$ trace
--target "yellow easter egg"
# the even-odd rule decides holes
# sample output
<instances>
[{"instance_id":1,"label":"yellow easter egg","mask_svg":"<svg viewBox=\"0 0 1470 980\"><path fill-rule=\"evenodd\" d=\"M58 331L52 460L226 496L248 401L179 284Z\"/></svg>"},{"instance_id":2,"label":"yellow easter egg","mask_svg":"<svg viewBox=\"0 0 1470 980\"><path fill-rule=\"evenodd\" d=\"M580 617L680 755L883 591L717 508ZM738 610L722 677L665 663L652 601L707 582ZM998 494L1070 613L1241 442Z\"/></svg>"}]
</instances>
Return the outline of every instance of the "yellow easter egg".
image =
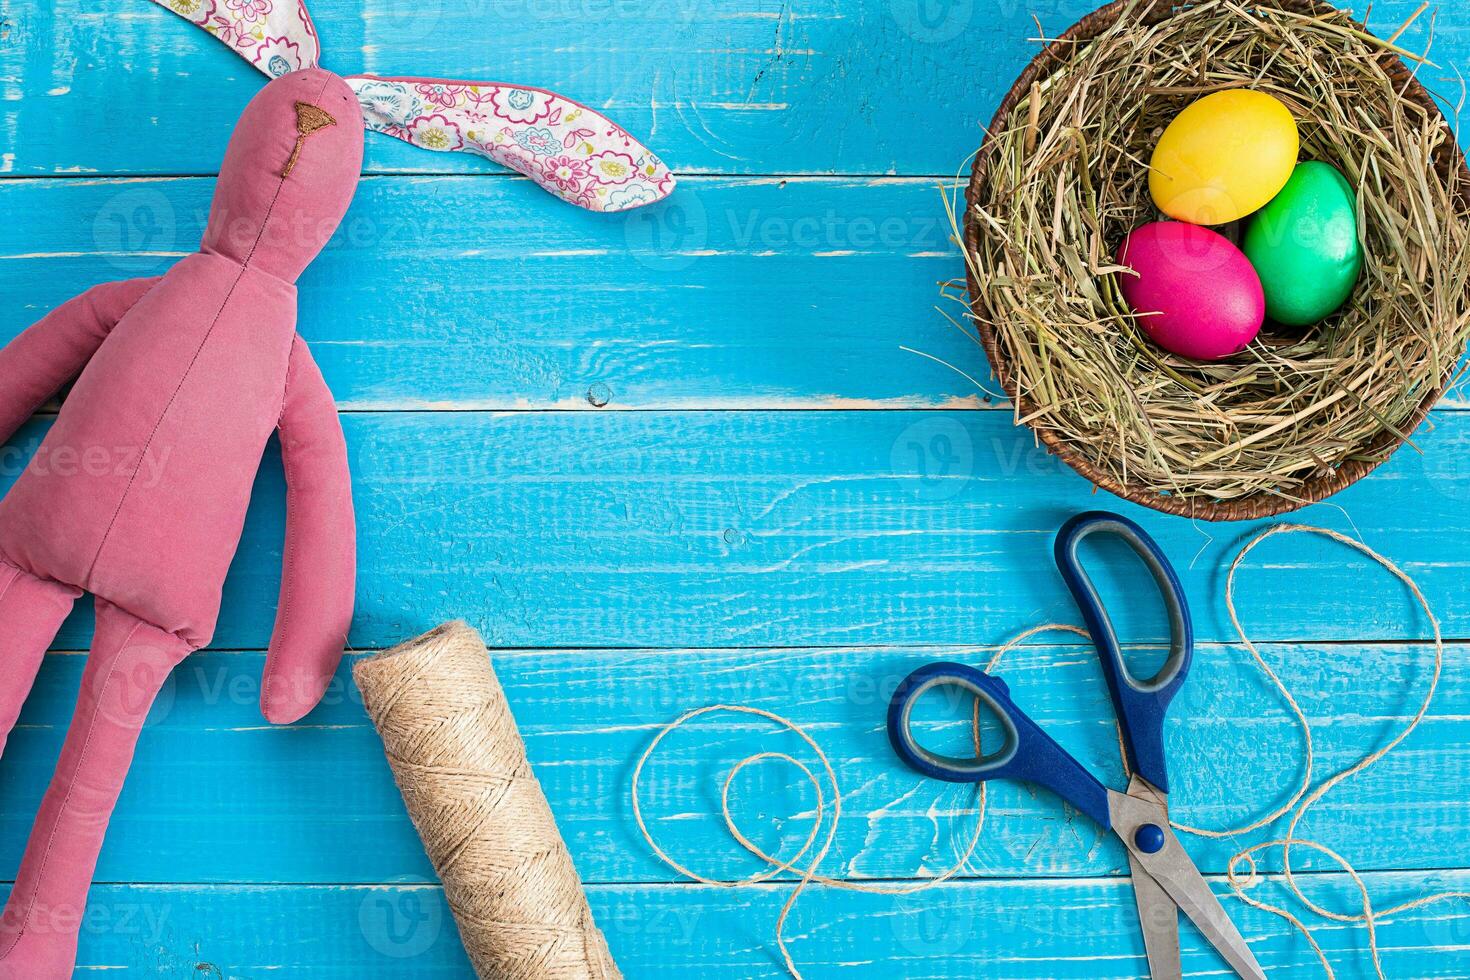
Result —
<instances>
[{"instance_id":1,"label":"yellow easter egg","mask_svg":"<svg viewBox=\"0 0 1470 980\"><path fill-rule=\"evenodd\" d=\"M1179 113L1162 134L1150 163L1150 189L1157 207L1171 218L1200 225L1218 225L1237 220L1265 207L1288 182L1297 163L1300 141L1296 122L1285 105L1270 94L1246 89L1232 89L1204 96Z\"/></svg>"}]
</instances>

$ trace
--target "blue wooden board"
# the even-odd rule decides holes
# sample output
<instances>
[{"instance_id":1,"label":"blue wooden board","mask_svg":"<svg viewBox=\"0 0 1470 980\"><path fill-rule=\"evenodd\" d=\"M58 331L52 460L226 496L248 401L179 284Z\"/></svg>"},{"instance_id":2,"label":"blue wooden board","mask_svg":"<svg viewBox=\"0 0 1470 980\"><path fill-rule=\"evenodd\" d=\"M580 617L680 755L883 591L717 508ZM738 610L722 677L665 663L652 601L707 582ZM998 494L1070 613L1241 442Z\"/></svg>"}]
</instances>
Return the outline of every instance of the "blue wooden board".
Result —
<instances>
[{"instance_id":1,"label":"blue wooden board","mask_svg":"<svg viewBox=\"0 0 1470 980\"><path fill-rule=\"evenodd\" d=\"M970 790L927 782L892 764L882 729L884 698L910 669L937 658L984 662L990 653L973 648L497 651L495 663L578 867L592 883L661 881L670 876L637 837L627 801L631 766L658 726L689 705L748 703L810 725L832 757L850 794L830 868L856 877L901 878L945 866L972 823ZM303 881L371 883L430 872L345 670L323 706L296 727L271 729L258 715L260 653L207 652L180 667L150 720L98 871L103 881L175 883L181 863L202 880L220 883ZM1458 740L1470 711L1470 691L1457 653L1425 728L1402 751L1315 807L1305 828L1365 870L1458 869L1470 827L1470 767ZM1301 774L1301 743L1283 705L1239 646L1201 646L1197 674L1177 703L1170 740L1175 816L1188 823L1223 829L1283 798ZM1424 645L1268 645L1265 652L1314 719L1320 773L1336 772L1385 738L1428 683L1433 651ZM721 714L669 739L651 765L646 794L653 832L713 874L755 871L724 836L710 798L724 769L757 750L780 748L816 765L812 753L764 722ZM1115 876L1127 868L1118 844L1026 787L1001 784L992 790L992 829L969 865L976 875ZM1096 660L1080 647L1041 645L1010 653L1001 671L1032 715L1097 771L1122 781L1117 745ZM51 656L0 769L0 863L14 862L66 724L83 663L81 654ZM773 766L754 770L737 785L741 816L767 846L797 847L810 828L814 797L798 773ZM1192 855L1207 871L1223 873L1237 844L1192 840ZM935 711L925 733L938 746L966 730ZM170 788L189 781L189 807L180 809ZM1442 773L1433 783L1415 779L1425 770ZM698 670L670 670L671 663L700 665Z\"/></svg>"},{"instance_id":2,"label":"blue wooden board","mask_svg":"<svg viewBox=\"0 0 1470 980\"><path fill-rule=\"evenodd\" d=\"M609 113L636 135L646 138L678 172L729 174L954 174L963 167L1001 98L1034 52L1038 28L1056 34L1098 5L1087 0L1053 0L1035 5L1007 0L805 0L793 4L764 0L589 0L585 3L479 2L475 0L318 0L310 5L328 67L334 71L506 81L548 87ZM0 120L9 138L0 165L17 174L213 174L239 111L264 79L225 47L141 0L62 0L44 7L8 0L0 8ZM369 142L368 172L488 172L494 165L455 154L425 154L376 136ZM1452 66L1470 40L1463 17L1447 3L1435 26L1440 65ZM1418 7L1416 0L1381 0L1373 5L1372 26L1389 34ZM1425 81L1452 94L1459 88L1453 69L1430 72ZM1404 37L1409 48L1424 45L1427 19Z\"/></svg>"},{"instance_id":3,"label":"blue wooden board","mask_svg":"<svg viewBox=\"0 0 1470 980\"><path fill-rule=\"evenodd\" d=\"M473 977L437 887L418 879L377 885L176 886L108 885L95 887L77 978L144 976L176 980L291 977L303 980L461 980ZM788 927L788 940L807 978L903 976L906 980L991 977L1043 980L1134 980L1144 974L1142 946L1126 880L1004 879L951 883L921 895L898 899L839 893L799 901ZM777 885L745 893L706 887L627 884L589 887L590 902L622 970L630 977L742 980L783 975L769 948L772 924L791 886ZM1386 922L1378 927L1387 975L1460 980L1465 973L1456 953L1470 934L1470 912L1448 905L1436 913ZM1234 916L1264 968L1273 978L1310 975L1311 950L1280 920L1232 902ZM1180 932L1185 976L1232 976L1188 926ZM1366 958L1360 931L1323 928L1319 941L1335 964ZM1368 887L1386 892L1421 886L1423 875L1368 874ZM1428 878L1435 887L1467 889L1470 875L1457 871ZM1340 875L1304 883L1319 895L1342 884ZM1261 890L1279 898L1282 889L1276 881L1262 881Z\"/></svg>"},{"instance_id":4,"label":"blue wooden board","mask_svg":"<svg viewBox=\"0 0 1470 980\"><path fill-rule=\"evenodd\" d=\"M653 208L609 218L558 205L528 181L439 176L366 179L334 242L302 278L301 324L340 403L348 409L455 408L676 408L943 407L982 404L982 394L956 371L899 349L902 344L949 363L975 365L976 345L935 311L938 281L963 276L937 181L815 178L689 179L675 197ZM0 340L98 279L157 274L200 241L214 181L36 180L0 182L0 204L7 213L50 213L59 217L42 228L17 222L0 227ZM502 216L468 229L465 214ZM766 286L751 296L750 280Z\"/></svg>"},{"instance_id":5,"label":"blue wooden board","mask_svg":"<svg viewBox=\"0 0 1470 980\"><path fill-rule=\"evenodd\" d=\"M999 412L373 412L343 417L356 479L361 558L353 645L378 649L458 615L466 617L497 647L800 646L846 643L953 644L996 641L1033 623L1078 617L1051 563L1050 538L1066 515L1103 504L1139 519L1177 560L1203 639L1235 639L1221 596L1222 565L1261 523L1217 526L1174 520L1095 492ZM1302 515L1308 520L1387 543L1427 590L1450 636L1470 635L1470 610L1454 601L1470 587L1470 562L1459 536L1470 532L1462 470L1470 456L1470 413L1443 412L1418 436L1423 452L1401 451L1380 473ZM1430 627L1387 578L1338 544L1312 539L1268 543L1240 584L1254 637L1273 640L1423 639ZM261 649L269 640L278 586L285 495L278 456L268 453L215 640L232 649ZM45 432L45 420L22 429L0 483L7 487ZM1123 634L1145 639L1158 608L1134 602L1116 613ZM63 646L84 646L89 629L79 614L62 633ZM1120 576L1133 569L1119 564L1097 574Z\"/></svg>"},{"instance_id":6,"label":"blue wooden board","mask_svg":"<svg viewBox=\"0 0 1470 980\"><path fill-rule=\"evenodd\" d=\"M1178 818L1221 827L1278 803L1301 772L1297 732L1237 641L1220 597L1224 563L1259 524L1206 525L1166 518L1095 492L1013 426L1009 408L922 351L991 385L981 352L947 322L937 284L961 275L940 199L1038 34L1062 30L1091 4L997 0L644 0L583 4L319 0L312 8L332 69L492 78L547 85L611 112L689 178L659 207L609 219L572 210L486 162L370 138L363 182L345 226L301 282L301 326L343 407L358 496L363 565L353 647L369 652L459 616L482 629L612 950L629 977L779 977L772 928L791 881L740 892L678 883L638 838L627 802L632 763L658 726L697 704L747 702L812 726L850 791L828 873L904 883L946 867L969 825L966 792L921 781L893 762L881 729L883 696L909 668L937 657L983 662L991 645L1040 620L1077 618L1049 560L1050 534L1073 511L1110 506L1139 519L1176 560L1197 614L1200 662L1169 729ZM97 873L78 976L357 978L472 976L345 667L324 706L290 729L267 727L254 704L279 575L283 486L275 447L268 452L214 647L179 669L149 724ZM196 244L229 128L263 80L222 46L145 0L0 2L0 343L94 281L157 273ZM787 930L808 977L1140 977L1145 971L1121 850L1042 792L999 786L986 835L960 881L905 899L811 890ZM1370 479L1301 515L1382 548L1420 581L1451 639L1439 700L1411 741L1317 806L1301 831L1350 857L1381 904L1469 884L1470 656L1470 414L1456 389L1406 449ZM1320 776L1385 742L1412 714L1429 676L1429 626L1387 576L1320 539L1274 540L1242 579L1243 618L1312 720ZM646 804L658 840L725 880L755 870L719 829L717 786L727 766L753 751L794 746L745 719L721 717L671 741L651 769ZM70 714L91 627L84 609L65 626L0 765L0 881L11 876ZM1120 777L1111 719L1093 655L1064 637L1042 637L1010 655L1003 672L1045 726L1103 775ZM1470 915L1448 902L1380 924L1385 972L1394 978L1470 976ZM736 811L762 844L791 851L811 827L813 795L792 772L764 767L739 782ZM1283 922L1229 901L1230 910L1272 976L1315 976L1311 951ZM1446 4L1434 23L1436 62L1420 76L1453 99L1470 53L1470 11ZM1132 644L1160 636L1160 610L1121 602L1130 566L1104 549L1087 555ZM1372 977L1364 931L1310 919L1340 978ZM0 490L11 484L49 424L43 416L0 449ZM1312 893L1349 910L1355 897L1345 878L1303 855ZM1190 840L1190 850L1221 891L1231 843ZM1224 966L1184 928L1186 973L1223 975ZM1371 23L1389 34L1418 0L1376 3ZM963 724L933 717L934 738L959 738ZM1428 17L1404 36L1411 48L1426 42Z\"/></svg>"}]
</instances>

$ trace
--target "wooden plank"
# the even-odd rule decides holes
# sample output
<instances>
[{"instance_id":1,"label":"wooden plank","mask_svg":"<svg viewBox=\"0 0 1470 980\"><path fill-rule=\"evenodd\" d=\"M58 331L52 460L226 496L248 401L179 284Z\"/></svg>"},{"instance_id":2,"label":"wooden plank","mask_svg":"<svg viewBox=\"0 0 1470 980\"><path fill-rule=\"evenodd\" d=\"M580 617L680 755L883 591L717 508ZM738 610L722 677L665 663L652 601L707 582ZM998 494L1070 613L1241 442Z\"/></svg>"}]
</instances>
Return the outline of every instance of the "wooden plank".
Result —
<instances>
[{"instance_id":1,"label":"wooden plank","mask_svg":"<svg viewBox=\"0 0 1470 980\"><path fill-rule=\"evenodd\" d=\"M682 171L756 173L952 173L979 142L979 128L1035 49L1031 16L1020 4L967 1L933 16L918 2L822 0L780 5L754 0L709 4L686 0L585 5L447 0L405 4L388 0L312 0L311 11L324 47L324 65L336 71L499 80L551 88L607 112ZM6 172L31 175L62 173L214 173L239 111L265 78L205 33L140 0L65 1L42 7L6 2L0 51ZM431 154L373 135L365 166L372 172L494 171L494 165L460 154ZM1047 18L1057 30L1091 8L1085 0L1064 0ZM915 118L953 120L948 127L916 126ZM983 26L987 43L977 45L973 32Z\"/></svg>"},{"instance_id":2,"label":"wooden plank","mask_svg":"<svg viewBox=\"0 0 1470 980\"><path fill-rule=\"evenodd\" d=\"M854 878L903 878L948 868L973 827L971 790L923 780L898 764L882 730L886 698L909 669L940 658L985 664L989 654L968 648L817 650L496 651L494 660L560 825L585 879L597 882L664 881L673 876L638 836L629 807L631 768L658 728L689 708L718 703L751 705L786 715L809 729L829 753L848 796L827 873ZM378 882L431 873L345 668L327 703L297 727L273 730L256 707L262 654L205 653L181 666L149 721L98 869L100 882ZM1469 692L1462 646L1453 648L1438 701L1418 732L1377 768L1354 779L1315 807L1300 832L1342 852L1361 870L1458 867L1470 829ZM1179 821L1221 829L1262 814L1287 798L1302 773L1303 747L1283 705L1239 647L1202 646L1193 675L1171 715L1169 744L1174 815ZM1314 725L1317 782L1353 763L1408 722L1428 682L1432 653L1419 645L1267 646L1266 655L1298 697ZM816 767L815 755L764 721L719 714L669 738L649 767L642 800L656 839L708 876L735 878L758 869L726 835L718 815L718 787L738 760L762 750L789 751ZM992 791L989 823L966 876L1101 876L1127 872L1122 848L1050 795L1017 785L999 784ZM1110 705L1091 649L1065 645L1015 650L1000 670L1026 710L1113 786L1123 782ZM14 869L69 719L84 658L53 654L0 763L0 868ZM763 846L793 854L810 829L816 797L795 770L763 765L741 777L734 798L742 824ZM922 706L926 741L957 753L966 745L968 705L947 706L938 696ZM1203 868L1222 873L1235 849L1284 833L1284 823L1223 844L1187 837L1192 856ZM1300 868L1319 866L1309 854L1299 854Z\"/></svg>"},{"instance_id":3,"label":"wooden plank","mask_svg":"<svg viewBox=\"0 0 1470 980\"><path fill-rule=\"evenodd\" d=\"M355 646L378 648L458 615L470 618L500 647L808 646L830 644L957 644L996 641L1034 623L1077 618L1051 561L1050 538L1066 515L1101 505L1132 515L1152 532L1180 567L1203 640L1234 639L1220 596L1222 567L1256 525L1213 526L1180 521L1098 494L998 413L865 412L551 413L404 413L345 416L355 476L361 546ZM1470 416L1444 412L1420 441L1424 456L1407 450L1369 479L1298 517L1364 536L1419 578L1450 636L1470 636L1470 609L1455 601L1467 588L1464 460L1470 459ZM1261 640L1423 639L1429 629L1396 584L1331 541L1297 538L1267 544L1242 582L1252 633ZM266 458L215 640L219 647L256 650L268 644L278 588L284 490L276 452ZM35 422L0 457L0 491L21 471L23 457L39 444L45 422ZM1153 637L1159 610L1137 603L1116 610L1124 635ZM86 644L87 624L78 617L61 634L66 648ZM1098 573L1110 582L1130 569L1110 552Z\"/></svg>"},{"instance_id":4,"label":"wooden plank","mask_svg":"<svg viewBox=\"0 0 1470 980\"><path fill-rule=\"evenodd\" d=\"M110 976L129 971L177 980L290 976L294 980L446 979L472 977L438 887L404 883L364 887L109 886L94 888L92 917L84 929L78 977ZM1132 980L1147 971L1128 884L1122 878L1097 881L1012 881L950 884L906 899L814 891L797 904L788 929L794 956L809 978L903 977L909 980L963 976L1047 980ZM772 939L774 921L789 885L740 892L694 887L617 885L591 888L590 901L622 970L629 977L774 978L784 976ZM1463 978L1470 917L1463 903L1444 903L1378 925L1386 975L1425 978ZM1313 977L1320 969L1304 939L1281 920L1232 900L1225 903L1268 975ZM1315 933L1342 980L1373 977L1362 929L1321 926ZM1232 975L1187 923L1180 933L1185 976ZM1369 875L1368 886L1380 895L1416 894L1424 883L1411 874ZM1306 883L1346 909L1355 901L1340 875ZM1435 887L1470 888L1470 872L1436 876ZM1264 880L1259 889L1279 896L1278 883Z\"/></svg>"},{"instance_id":5,"label":"wooden plank","mask_svg":"<svg viewBox=\"0 0 1470 980\"><path fill-rule=\"evenodd\" d=\"M962 372L999 394L981 349L938 311L959 316L960 305L941 298L938 283L963 278L963 265L951 242L939 185L925 179L695 179L673 201L621 218L526 207L533 190L516 182L457 178L378 178L365 180L343 228L301 282L300 323L339 402L347 409L645 409L934 408L987 407L985 396ZM55 306L98 281L161 273L200 240L213 188L210 180L58 180L0 181L0 205L9 213L48 213L54 220L0 224L0 344ZM1443 406L1463 409L1466 395L1458 389ZM496 216L467 225L465 213Z\"/></svg>"},{"instance_id":6,"label":"wooden plank","mask_svg":"<svg viewBox=\"0 0 1470 980\"><path fill-rule=\"evenodd\" d=\"M502 80L549 87L601 109L648 142L680 172L954 174L978 145L982 126L1037 48L1032 8L1006 0L970 0L933 6L914 0L813 0L777 5L757 0L704 4L694 0L613 2L593 5L445 0L407 4L387 0L313 0L311 10L325 49L324 64L336 71ZM4 135L3 172L30 175L69 173L215 173L238 113L265 78L207 35L141 0L24 5L10 0L0 6L0 130ZM365 164L370 172L489 172L494 165L459 154L428 154L374 135ZM1449 15L1438 18L1434 54L1439 65L1462 63L1470 50L1470 24ZM1044 30L1054 35L1097 5L1089 0L1057 0L1036 13ZM1414 0L1375 3L1372 24L1388 34L1418 5ZM1405 37L1409 47L1423 46L1428 25L1420 24ZM1425 78L1453 93L1453 71Z\"/></svg>"},{"instance_id":7,"label":"wooden plank","mask_svg":"<svg viewBox=\"0 0 1470 980\"><path fill-rule=\"evenodd\" d=\"M302 280L300 322L338 399L347 408L646 408L927 407L981 404L974 386L956 371L899 349L907 345L983 378L988 371L980 348L937 313L938 282L962 275L936 182L852 180L692 180L674 202L613 219L561 207L549 214L527 182L452 178L366 179L343 228ZM54 221L0 224L0 344L50 309L99 280L159 274L200 241L214 182L196 179L156 181L0 181L0 205L9 213L50 213Z\"/></svg>"}]
</instances>

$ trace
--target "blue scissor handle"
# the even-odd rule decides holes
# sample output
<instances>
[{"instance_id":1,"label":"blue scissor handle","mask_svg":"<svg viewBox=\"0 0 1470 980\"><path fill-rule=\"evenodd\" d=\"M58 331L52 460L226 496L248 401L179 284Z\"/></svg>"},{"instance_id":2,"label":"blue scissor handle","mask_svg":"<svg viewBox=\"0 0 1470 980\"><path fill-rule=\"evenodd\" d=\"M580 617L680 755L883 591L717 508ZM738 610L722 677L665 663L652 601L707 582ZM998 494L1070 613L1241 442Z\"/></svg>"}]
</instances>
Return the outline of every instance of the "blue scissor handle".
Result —
<instances>
[{"instance_id":1,"label":"blue scissor handle","mask_svg":"<svg viewBox=\"0 0 1470 980\"><path fill-rule=\"evenodd\" d=\"M1163 726L1168 707L1189 673L1193 651L1193 628L1186 600L1176 572L1155 541L1138 525L1119 515L1101 511L1080 514L1066 522L1058 533L1054 548L1058 567L1081 612L1102 661L1104 672L1123 732L1125 746L1132 770L1163 792L1168 792ZM1082 539L1093 533L1113 534L1126 542L1148 567L1164 601L1171 625L1171 651L1157 675L1144 681L1135 678L1128 669L1110 619L1093 583L1079 562L1078 547Z\"/></svg>"},{"instance_id":2,"label":"blue scissor handle","mask_svg":"<svg viewBox=\"0 0 1470 980\"><path fill-rule=\"evenodd\" d=\"M998 778L1023 781L1047 787L1107 829L1111 828L1107 790L1095 777L1045 733L1013 702L1003 680L962 664L940 662L918 668L901 683L890 701L887 720L889 736L896 753L908 766L929 777L952 782L978 783ZM1005 729L1005 744L995 753L977 758L960 758L941 755L922 747L913 736L911 715L915 703L925 692L937 687L959 687L971 692L996 714Z\"/></svg>"}]
</instances>

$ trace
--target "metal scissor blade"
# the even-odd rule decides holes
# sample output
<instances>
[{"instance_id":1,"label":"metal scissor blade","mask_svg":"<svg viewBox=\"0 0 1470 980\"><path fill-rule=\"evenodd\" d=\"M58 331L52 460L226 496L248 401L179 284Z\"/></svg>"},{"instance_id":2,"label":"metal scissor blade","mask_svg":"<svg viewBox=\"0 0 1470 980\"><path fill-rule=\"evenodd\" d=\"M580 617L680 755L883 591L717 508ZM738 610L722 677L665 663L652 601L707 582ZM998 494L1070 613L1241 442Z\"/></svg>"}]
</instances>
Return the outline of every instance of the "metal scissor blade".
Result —
<instances>
[{"instance_id":1,"label":"metal scissor blade","mask_svg":"<svg viewBox=\"0 0 1470 980\"><path fill-rule=\"evenodd\" d=\"M1247 980L1265 980L1265 975L1245 941L1169 826L1166 806L1132 796L1109 791L1113 828L1137 862L1135 881L1139 870L1151 878L1191 920L1238 974ZM1136 839L1136 833L1144 824L1151 824L1162 832L1163 846L1152 853L1143 852Z\"/></svg>"},{"instance_id":2,"label":"metal scissor blade","mask_svg":"<svg viewBox=\"0 0 1470 980\"><path fill-rule=\"evenodd\" d=\"M1138 858L1130 851L1128 855L1132 874L1132 882L1152 980L1182 980L1182 969L1179 941L1179 920L1178 907L1163 888L1144 868ZM1160 809L1160 816L1167 822L1167 796L1136 773L1131 779L1127 791L1128 796L1145 802Z\"/></svg>"},{"instance_id":3,"label":"metal scissor blade","mask_svg":"<svg viewBox=\"0 0 1470 980\"><path fill-rule=\"evenodd\" d=\"M1134 892L1152 980L1182 980L1182 968L1179 942L1178 907L1158 882L1143 867L1136 857L1130 851L1129 858Z\"/></svg>"},{"instance_id":4,"label":"metal scissor blade","mask_svg":"<svg viewBox=\"0 0 1470 980\"><path fill-rule=\"evenodd\" d=\"M1168 859L1169 852L1178 849L1177 841L1172 841L1173 847L1167 847L1154 857L1163 859L1151 867L1146 864L1146 869L1216 948L1237 973L1248 980L1265 980L1265 974L1219 901L1195 866L1186 858L1183 865Z\"/></svg>"}]
</instances>

